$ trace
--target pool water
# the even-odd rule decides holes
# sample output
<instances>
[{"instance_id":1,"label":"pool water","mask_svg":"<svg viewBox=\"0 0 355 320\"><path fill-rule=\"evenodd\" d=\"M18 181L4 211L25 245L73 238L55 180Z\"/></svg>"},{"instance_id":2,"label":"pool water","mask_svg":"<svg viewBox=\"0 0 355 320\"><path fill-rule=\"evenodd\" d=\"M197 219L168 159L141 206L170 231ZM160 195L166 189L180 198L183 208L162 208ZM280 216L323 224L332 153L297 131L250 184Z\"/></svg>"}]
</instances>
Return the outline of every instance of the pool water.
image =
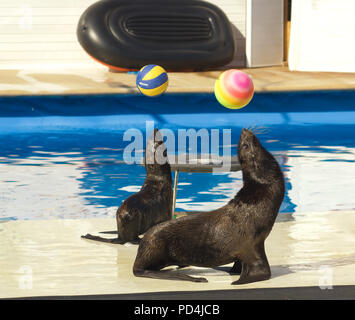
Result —
<instances>
[{"instance_id":1,"label":"pool water","mask_svg":"<svg viewBox=\"0 0 355 320\"><path fill-rule=\"evenodd\" d=\"M135 95L57 96L0 97L0 220L23 219L55 219L113 217L118 206L130 195L139 190L145 178L145 168L137 164L128 165L123 162L123 150L130 143L122 140L125 129L134 128L144 131L146 121L154 121L156 127L170 129L176 134L179 128L208 129L231 129L232 135L231 141L232 155L236 155L240 132L243 127L254 127L263 145L276 156L282 167L286 182L286 195L279 213L299 213L355 209L355 91L326 91L324 92L272 93L256 94L249 106L239 111L228 110L219 105L212 94L169 94L157 99L150 99ZM203 173L180 173L177 198L176 211L210 211L228 202L242 186L241 171L214 175Z\"/></svg>"}]
</instances>

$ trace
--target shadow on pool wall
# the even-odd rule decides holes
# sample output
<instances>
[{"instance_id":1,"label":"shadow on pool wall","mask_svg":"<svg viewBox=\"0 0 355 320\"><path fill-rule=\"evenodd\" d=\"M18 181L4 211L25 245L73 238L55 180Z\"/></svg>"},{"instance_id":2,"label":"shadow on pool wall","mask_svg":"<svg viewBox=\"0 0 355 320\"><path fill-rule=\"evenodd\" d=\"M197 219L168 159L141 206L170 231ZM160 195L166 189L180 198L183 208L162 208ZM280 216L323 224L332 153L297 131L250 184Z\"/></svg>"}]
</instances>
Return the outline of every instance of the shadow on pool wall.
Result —
<instances>
[{"instance_id":1,"label":"shadow on pool wall","mask_svg":"<svg viewBox=\"0 0 355 320\"><path fill-rule=\"evenodd\" d=\"M256 93L251 103L243 109L234 111L221 107L216 101L213 94L168 94L156 99L151 99L136 95L108 95L30 96L0 97L0 163L9 166L41 166L41 158L54 165L64 163L76 165L81 172L80 177L76 177L80 191L78 195L84 198L86 203L99 208L118 207L125 198L140 189L145 177L144 168L138 165L129 166L122 163L124 147L130 143L122 140L124 130L134 127L144 131L146 121L154 121L157 127L171 129L176 133L178 129L223 128L232 129L232 156L237 153L236 147L242 127L256 127L261 132L259 136L266 148L282 158L282 167L286 177L286 194L280 212L294 212L298 205L294 202L295 186L299 186L297 173L290 176L290 170L300 156L292 152L339 152L339 146L351 149L355 147L355 91L320 91L310 92ZM219 175L182 173L179 178L177 211L211 210L213 206L219 207L235 194L241 185L241 173L235 173ZM38 163L24 163L21 159L39 159ZM57 158L66 153L65 161ZM338 159L335 161L353 161Z\"/></svg>"}]
</instances>

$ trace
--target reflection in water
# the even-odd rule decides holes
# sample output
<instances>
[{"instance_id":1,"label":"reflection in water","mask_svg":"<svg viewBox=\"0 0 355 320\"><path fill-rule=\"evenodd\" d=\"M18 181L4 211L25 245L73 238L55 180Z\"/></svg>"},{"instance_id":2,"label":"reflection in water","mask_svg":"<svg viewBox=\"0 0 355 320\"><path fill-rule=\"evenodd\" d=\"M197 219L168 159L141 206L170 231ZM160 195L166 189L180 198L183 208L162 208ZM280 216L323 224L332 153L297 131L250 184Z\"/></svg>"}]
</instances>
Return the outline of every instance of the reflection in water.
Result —
<instances>
[{"instance_id":1,"label":"reflection in water","mask_svg":"<svg viewBox=\"0 0 355 320\"><path fill-rule=\"evenodd\" d=\"M123 163L123 149L128 143L124 144L121 133L91 131L78 134L52 133L42 134L28 133L8 135L0 134L0 200L0 220L9 219L47 219L68 218L113 217L117 208L129 195L139 190L145 178L145 169L139 165L127 165ZM355 143L346 133L342 136L338 128L313 131L303 130L301 138L297 128L281 130L275 127L266 129L259 137L266 148L279 158L286 180L286 194L280 212L301 212L355 209L355 199L353 195L353 186L355 179ZM180 173L176 207L176 211L207 211L215 209L227 203L242 186L241 171L216 175L199 173ZM238 141L241 128L234 128L232 141ZM234 145L232 155L237 152Z\"/></svg>"}]
</instances>

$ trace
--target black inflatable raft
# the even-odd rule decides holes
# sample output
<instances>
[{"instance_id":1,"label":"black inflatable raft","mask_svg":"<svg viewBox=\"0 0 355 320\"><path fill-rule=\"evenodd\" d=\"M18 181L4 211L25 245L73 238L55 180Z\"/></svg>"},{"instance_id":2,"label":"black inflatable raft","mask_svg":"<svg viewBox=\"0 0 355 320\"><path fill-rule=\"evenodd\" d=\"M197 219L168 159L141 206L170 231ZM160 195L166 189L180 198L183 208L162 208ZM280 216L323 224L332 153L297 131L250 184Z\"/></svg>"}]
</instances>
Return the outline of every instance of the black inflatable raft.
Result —
<instances>
[{"instance_id":1,"label":"black inflatable raft","mask_svg":"<svg viewBox=\"0 0 355 320\"><path fill-rule=\"evenodd\" d=\"M139 69L146 64L157 64L169 70L194 70L207 69L224 65L231 61L234 55L234 43L230 23L223 11L213 4L198 0L103 0L91 5L82 15L77 26L77 37L82 47L91 57L113 69L126 69L130 70Z\"/></svg>"}]
</instances>

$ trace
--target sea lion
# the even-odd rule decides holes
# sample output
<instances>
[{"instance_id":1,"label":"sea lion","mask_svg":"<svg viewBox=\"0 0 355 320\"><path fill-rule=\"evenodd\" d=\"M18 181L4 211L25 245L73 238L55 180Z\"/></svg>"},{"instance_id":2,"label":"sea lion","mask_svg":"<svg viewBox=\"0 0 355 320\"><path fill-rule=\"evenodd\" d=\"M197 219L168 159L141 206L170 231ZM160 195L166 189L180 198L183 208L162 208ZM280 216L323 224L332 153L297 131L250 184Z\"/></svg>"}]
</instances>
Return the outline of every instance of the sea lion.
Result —
<instances>
[{"instance_id":1,"label":"sea lion","mask_svg":"<svg viewBox=\"0 0 355 320\"><path fill-rule=\"evenodd\" d=\"M280 166L275 159L260 143L254 134L250 131L243 129L240 138L238 148L238 157L242 168L243 186L234 198L226 205L214 211L200 213L182 217L176 220L161 223L148 231L140 242L133 270L134 276L178 280L185 280L197 282L208 282L205 278L193 277L176 271L160 270L169 265L208 267L215 267L235 262L234 271L241 265L241 274L239 279L231 284L242 284L269 279L271 275L270 267L265 253L264 242L271 231L283 199L285 190L284 179Z\"/></svg>"},{"instance_id":2,"label":"sea lion","mask_svg":"<svg viewBox=\"0 0 355 320\"><path fill-rule=\"evenodd\" d=\"M140 241L139 235L144 233L153 226L157 224L171 219L171 214L173 197L173 193L171 171L170 165L167 161L160 165L157 160L157 149L166 158L166 148L159 131L156 128L147 143L145 154L145 167L147 175L143 185L139 192L132 195L125 200L118 209L116 215L118 237L113 239L109 239L87 234L81 238L105 242L122 244L129 242L136 244Z\"/></svg>"}]
</instances>

